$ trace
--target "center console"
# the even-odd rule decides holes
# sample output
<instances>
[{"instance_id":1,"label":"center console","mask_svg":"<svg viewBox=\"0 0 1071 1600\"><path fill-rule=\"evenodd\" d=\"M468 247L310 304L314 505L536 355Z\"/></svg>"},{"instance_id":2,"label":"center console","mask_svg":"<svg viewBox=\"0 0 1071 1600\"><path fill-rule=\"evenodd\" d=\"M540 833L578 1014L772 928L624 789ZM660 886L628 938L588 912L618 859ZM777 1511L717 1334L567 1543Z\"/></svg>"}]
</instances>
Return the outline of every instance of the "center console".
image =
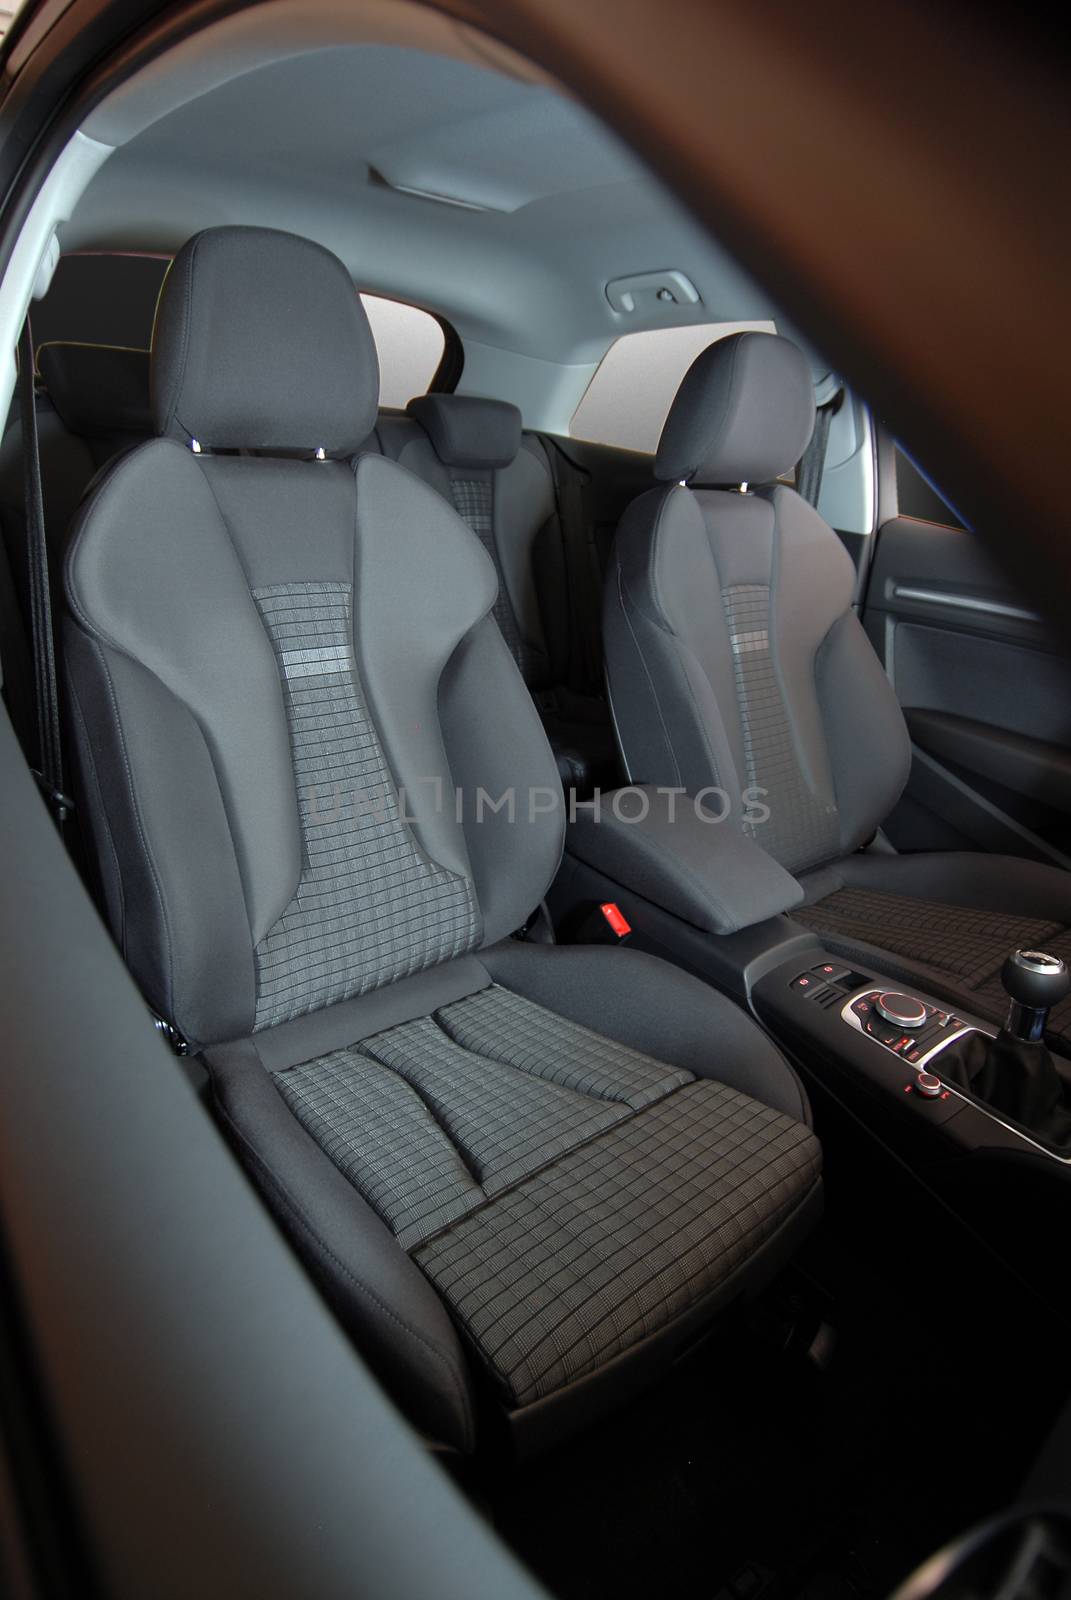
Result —
<instances>
[{"instance_id":1,"label":"center console","mask_svg":"<svg viewBox=\"0 0 1071 1600\"><path fill-rule=\"evenodd\" d=\"M996 1041L999 1031L993 1024L963 1011L954 1011L938 998L914 989L908 993L872 971L860 971L828 957L802 967L793 960L761 976L752 989L753 1008L774 1034L789 1043L831 1083L847 1090L857 1103L877 1099L885 1122L891 1118L935 1130L962 1154L990 1150L1014 1153L1051 1166L1053 1176L1071 1177L1071 1153L1037 1131L1022 1126L974 1093L962 1080L958 1059L967 1040Z\"/></svg>"},{"instance_id":2,"label":"center console","mask_svg":"<svg viewBox=\"0 0 1071 1600\"><path fill-rule=\"evenodd\" d=\"M1071 982L1062 962L1037 951L1012 952L1001 974L1009 1001L1004 1029L873 968L850 964L825 951L818 936L792 920L792 912L803 896L799 883L737 831L713 825L686 796L669 812L664 791L638 787L579 808L568 832L566 861L551 898L554 919L565 938L621 937L598 917L598 907L612 902L631 942L690 969L746 1004L807 1070L885 1126L939 1132L947 1150L1008 1152L1042 1164L1050 1177L1071 1178L1071 1063L1058 1067L1042 1043L1048 1009L1067 993Z\"/></svg>"},{"instance_id":3,"label":"center console","mask_svg":"<svg viewBox=\"0 0 1071 1600\"><path fill-rule=\"evenodd\" d=\"M943 1136L964 1150L998 1149L1050 1163L1071 1176L1071 1084L1066 1069L1054 1061L1042 1043L1049 1006L1063 997L1071 983L1063 962L1042 952L1017 951L1010 954L1003 973L1009 999L1008 1020L1002 1029L917 990L905 991L875 973L856 970L832 958L800 965L792 960L760 977L752 991L752 1006L778 1036L792 1038L807 1056L820 1055L829 1071L851 1073L869 1092L894 1100L903 1115L942 1129Z\"/></svg>"},{"instance_id":4,"label":"center console","mask_svg":"<svg viewBox=\"0 0 1071 1600\"><path fill-rule=\"evenodd\" d=\"M760 1020L802 1072L831 1158L830 1123L872 1139L956 1212L974 1233L1050 1297L1053 1236L1063 1231L1071 1189L1071 1062L1051 1057L1043 1042L1045 1015L1070 985L1064 965L1040 952L1014 952L1003 969L1008 1006L1004 1027L871 965L840 959L791 915L802 894L797 883L742 837L687 815L672 826L611 816L609 827L583 815L569 830L563 867L549 899L552 918L562 940L619 940L669 959L734 997ZM866 1140L859 1137L857 1155L866 1162Z\"/></svg>"}]
</instances>

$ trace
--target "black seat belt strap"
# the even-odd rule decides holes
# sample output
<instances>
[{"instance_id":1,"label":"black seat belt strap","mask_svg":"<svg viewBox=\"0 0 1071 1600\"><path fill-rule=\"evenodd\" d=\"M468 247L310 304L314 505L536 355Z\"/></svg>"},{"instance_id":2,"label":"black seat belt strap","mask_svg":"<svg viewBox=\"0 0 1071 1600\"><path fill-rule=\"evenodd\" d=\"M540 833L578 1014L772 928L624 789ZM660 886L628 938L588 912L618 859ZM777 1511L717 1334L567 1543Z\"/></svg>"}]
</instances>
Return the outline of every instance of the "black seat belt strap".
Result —
<instances>
[{"instance_id":1,"label":"black seat belt strap","mask_svg":"<svg viewBox=\"0 0 1071 1600\"><path fill-rule=\"evenodd\" d=\"M21 746L29 759L33 756L36 728L36 713L31 680L31 653L5 540L0 536L0 670L7 709Z\"/></svg>"},{"instance_id":2,"label":"black seat belt strap","mask_svg":"<svg viewBox=\"0 0 1071 1600\"><path fill-rule=\"evenodd\" d=\"M819 501L832 419L839 408L843 398L843 390L840 390L829 402L817 408L813 434L797 468L796 488L801 497L816 508Z\"/></svg>"},{"instance_id":3,"label":"black seat belt strap","mask_svg":"<svg viewBox=\"0 0 1071 1600\"><path fill-rule=\"evenodd\" d=\"M588 695L601 693L601 665L598 648L601 629L601 609L595 567L595 553L584 481L555 445L548 444L557 495L569 590L570 648L569 678L571 687L578 693Z\"/></svg>"},{"instance_id":4,"label":"black seat belt strap","mask_svg":"<svg viewBox=\"0 0 1071 1600\"><path fill-rule=\"evenodd\" d=\"M74 806L64 787L59 701L43 496L41 479L34 379L34 350L30 320L27 316L19 342L19 370L32 645L40 768L36 776L60 830Z\"/></svg>"}]
</instances>

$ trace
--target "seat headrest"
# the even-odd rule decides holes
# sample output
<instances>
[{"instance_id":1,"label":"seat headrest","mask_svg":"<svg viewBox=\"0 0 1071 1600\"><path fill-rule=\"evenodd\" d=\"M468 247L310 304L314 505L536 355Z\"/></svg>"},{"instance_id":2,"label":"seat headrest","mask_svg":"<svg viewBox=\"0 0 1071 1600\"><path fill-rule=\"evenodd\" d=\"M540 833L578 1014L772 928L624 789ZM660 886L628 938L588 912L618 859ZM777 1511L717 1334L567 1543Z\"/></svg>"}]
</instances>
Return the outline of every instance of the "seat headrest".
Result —
<instances>
[{"instance_id":1,"label":"seat headrest","mask_svg":"<svg viewBox=\"0 0 1071 1600\"><path fill-rule=\"evenodd\" d=\"M655 477L663 481L689 480L697 476L712 484L767 483L796 466L813 432L815 417L814 390L807 361L797 346L780 336L759 332L744 332L722 338L702 351L689 368L678 390L662 432L655 462Z\"/></svg>"},{"instance_id":2,"label":"seat headrest","mask_svg":"<svg viewBox=\"0 0 1071 1600\"><path fill-rule=\"evenodd\" d=\"M158 304L153 339L151 380L154 423L158 433L211 448L322 449L331 457L355 453L375 425L379 389L378 359L369 324L357 291L340 259L316 243L284 232L259 227L229 226L208 229L190 239L180 250L166 276Z\"/></svg>"},{"instance_id":3,"label":"seat headrest","mask_svg":"<svg viewBox=\"0 0 1071 1600\"><path fill-rule=\"evenodd\" d=\"M106 437L121 434L152 434L149 394L150 351L123 347L59 341L42 344L37 353L37 366L57 414L69 432L85 437Z\"/></svg>"},{"instance_id":4,"label":"seat headrest","mask_svg":"<svg viewBox=\"0 0 1071 1600\"><path fill-rule=\"evenodd\" d=\"M510 403L481 397L440 394L429 394L412 399L406 410L426 431L438 457L445 465L478 469L498 469L514 461L521 446L522 416L518 408Z\"/></svg>"}]
</instances>

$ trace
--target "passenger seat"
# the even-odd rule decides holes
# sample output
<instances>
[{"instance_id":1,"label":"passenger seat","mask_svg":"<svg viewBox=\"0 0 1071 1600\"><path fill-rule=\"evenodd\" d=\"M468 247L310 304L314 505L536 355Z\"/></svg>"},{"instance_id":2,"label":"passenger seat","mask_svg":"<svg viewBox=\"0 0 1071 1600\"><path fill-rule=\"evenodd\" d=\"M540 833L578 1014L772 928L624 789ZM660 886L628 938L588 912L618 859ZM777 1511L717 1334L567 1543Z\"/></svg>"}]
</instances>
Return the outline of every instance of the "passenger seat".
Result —
<instances>
[{"instance_id":1,"label":"passenger seat","mask_svg":"<svg viewBox=\"0 0 1071 1600\"><path fill-rule=\"evenodd\" d=\"M836 532L794 490L774 480L792 470L810 440L816 407L808 364L796 346L780 336L745 331L707 347L686 374L667 418L655 462L656 487L629 507L618 532L605 598L605 643L613 706L631 782L725 791L736 823L801 882L806 903L791 915L818 933L829 952L931 990L998 1023L1007 1008L999 973L1009 947L1045 949L1071 960L1071 872L1027 860L974 853L906 853L866 849L907 782L911 757L909 735L894 692L852 606L855 568ZM1052 1044L1071 1052L1071 998L1051 1011ZM745 798L756 791L766 815Z\"/></svg>"},{"instance_id":2,"label":"passenger seat","mask_svg":"<svg viewBox=\"0 0 1071 1600\"><path fill-rule=\"evenodd\" d=\"M261 1191L363 1351L424 1434L459 1451L473 1449L482 1420L507 1429L520 1450L551 1442L617 1403L697 1336L723 1306L765 1281L812 1227L821 1206L820 1154L802 1087L784 1058L747 1015L698 980L635 951L528 944L510 937L544 896L561 858L565 813L547 740L493 615L498 582L485 547L441 496L393 461L358 450L375 422L379 376L370 329L343 263L315 244L271 229L226 227L199 234L176 256L158 308L152 371L156 439L121 460L84 506L66 560L65 657L77 710L79 769L113 930L148 1001L205 1062L219 1119ZM514 793L514 808L482 805Z\"/></svg>"},{"instance_id":3,"label":"passenger seat","mask_svg":"<svg viewBox=\"0 0 1071 1600\"><path fill-rule=\"evenodd\" d=\"M558 483L547 448L537 435L523 432L521 412L510 403L473 396L429 394L410 401L406 417L382 418L375 434L383 452L434 487L475 531L494 563L500 589L493 614L536 703L555 752L563 784L585 798L597 786L610 789L619 779L619 762L602 688L578 679L576 657L581 653L602 664L596 581L592 574L593 601L589 606L567 558L565 540L578 534L564 525Z\"/></svg>"}]
</instances>

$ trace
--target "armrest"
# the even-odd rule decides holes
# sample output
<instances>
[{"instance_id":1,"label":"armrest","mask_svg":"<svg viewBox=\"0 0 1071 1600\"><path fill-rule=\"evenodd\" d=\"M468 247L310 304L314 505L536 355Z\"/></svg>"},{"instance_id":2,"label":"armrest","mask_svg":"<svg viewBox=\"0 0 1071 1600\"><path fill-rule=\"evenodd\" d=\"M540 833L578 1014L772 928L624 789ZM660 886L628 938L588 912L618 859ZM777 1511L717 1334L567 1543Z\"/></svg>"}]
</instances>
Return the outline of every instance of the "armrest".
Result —
<instances>
[{"instance_id":1,"label":"armrest","mask_svg":"<svg viewBox=\"0 0 1071 1600\"><path fill-rule=\"evenodd\" d=\"M765 851L726 821L719 822L699 810L688 794L647 786L635 786L622 792L618 816L613 793L577 807L567 831L566 849L574 856L668 912L705 931L721 935L734 933L798 905L805 898L801 885ZM634 797L644 795L647 809Z\"/></svg>"}]
</instances>

